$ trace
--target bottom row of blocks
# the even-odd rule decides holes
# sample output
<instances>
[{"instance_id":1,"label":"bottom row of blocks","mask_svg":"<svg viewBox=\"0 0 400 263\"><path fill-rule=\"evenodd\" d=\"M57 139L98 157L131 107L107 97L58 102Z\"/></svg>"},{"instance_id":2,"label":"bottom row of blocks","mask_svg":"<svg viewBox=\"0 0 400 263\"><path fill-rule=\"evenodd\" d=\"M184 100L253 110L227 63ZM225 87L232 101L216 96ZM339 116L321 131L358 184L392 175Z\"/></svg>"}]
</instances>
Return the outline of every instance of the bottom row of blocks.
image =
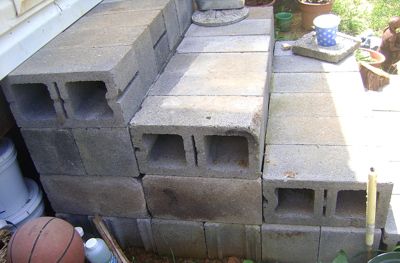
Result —
<instances>
[{"instance_id":1,"label":"bottom row of blocks","mask_svg":"<svg viewBox=\"0 0 400 263\"><path fill-rule=\"evenodd\" d=\"M344 250L353 262L367 262L363 253L364 247L365 232L364 228L344 227L321 227L265 224L261 225L224 224L219 223L150 219L135 219L107 217L104 220L122 247L143 247L148 251L156 252L162 255L171 255L171 251L178 257L205 258L222 258L230 256L234 256L266 262L302 262L306 263L315 262L331 262L339 250ZM90 231L92 226L87 216L79 216L67 214L58 214L57 216L69 221L75 226L79 225ZM377 229L375 233L374 251L378 248L381 237L381 231Z\"/></svg>"}]
</instances>

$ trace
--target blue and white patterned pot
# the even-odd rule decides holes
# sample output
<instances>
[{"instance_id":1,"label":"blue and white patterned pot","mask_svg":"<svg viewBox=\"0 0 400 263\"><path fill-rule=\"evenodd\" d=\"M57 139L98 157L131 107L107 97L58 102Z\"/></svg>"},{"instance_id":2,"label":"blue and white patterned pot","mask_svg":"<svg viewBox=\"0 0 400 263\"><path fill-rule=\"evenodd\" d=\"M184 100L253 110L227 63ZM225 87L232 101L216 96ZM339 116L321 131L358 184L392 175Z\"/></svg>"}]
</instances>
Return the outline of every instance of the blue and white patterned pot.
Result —
<instances>
[{"instance_id":1,"label":"blue and white patterned pot","mask_svg":"<svg viewBox=\"0 0 400 263\"><path fill-rule=\"evenodd\" d=\"M317 41L318 45L326 47L335 46L336 44L336 35L338 30L338 26L340 22L340 18L338 16L331 14L327 14L325 15L321 15L315 18L313 22L314 23L317 39Z\"/></svg>"}]
</instances>

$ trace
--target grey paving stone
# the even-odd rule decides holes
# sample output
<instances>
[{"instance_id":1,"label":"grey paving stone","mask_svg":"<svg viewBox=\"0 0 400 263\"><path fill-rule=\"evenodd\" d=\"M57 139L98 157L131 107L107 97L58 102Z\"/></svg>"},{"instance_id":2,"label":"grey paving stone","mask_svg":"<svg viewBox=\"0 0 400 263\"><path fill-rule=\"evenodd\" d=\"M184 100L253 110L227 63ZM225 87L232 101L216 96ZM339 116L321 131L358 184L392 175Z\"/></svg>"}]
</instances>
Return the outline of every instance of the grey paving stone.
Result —
<instances>
[{"instance_id":1,"label":"grey paving stone","mask_svg":"<svg viewBox=\"0 0 400 263\"><path fill-rule=\"evenodd\" d=\"M237 23L225 26L215 27L208 27L200 26L193 24L191 25L186 33L186 37L199 37L204 36L202 37L211 36L231 36L254 35L272 35L272 23L273 23L271 19L246 19Z\"/></svg>"},{"instance_id":2,"label":"grey paving stone","mask_svg":"<svg viewBox=\"0 0 400 263\"><path fill-rule=\"evenodd\" d=\"M65 213L87 215L91 215L100 214L106 216L136 218L143 218L148 217L142 186L140 182L136 179L127 177L103 176L76 176L54 175L41 175L41 181L52 206L57 213Z\"/></svg>"},{"instance_id":3,"label":"grey paving stone","mask_svg":"<svg viewBox=\"0 0 400 263\"><path fill-rule=\"evenodd\" d=\"M58 129L20 129L23 136L31 157L33 160L37 171L42 174L60 174L58 173L73 175L84 175L85 172L80 155L72 134L70 130Z\"/></svg>"},{"instance_id":4,"label":"grey paving stone","mask_svg":"<svg viewBox=\"0 0 400 263\"><path fill-rule=\"evenodd\" d=\"M198 222L182 221L165 220L153 219L152 222L153 235L156 243L158 254L170 256L172 252L176 257L207 258L207 251L205 239L203 223Z\"/></svg>"},{"instance_id":5,"label":"grey paving stone","mask_svg":"<svg viewBox=\"0 0 400 263\"><path fill-rule=\"evenodd\" d=\"M288 72L297 73L301 73L305 72L310 73L314 72L318 73L325 72L350 72L359 71L358 65L356 61L354 56L351 56L338 63L335 64L301 56L294 55L292 56L278 56L274 57L274 72L279 73L290 73Z\"/></svg>"},{"instance_id":6,"label":"grey paving stone","mask_svg":"<svg viewBox=\"0 0 400 263\"><path fill-rule=\"evenodd\" d=\"M255 35L253 36L221 36L199 37L185 37L180 44L177 49L177 53L219 53L242 52L268 52L270 49L271 36Z\"/></svg>"},{"instance_id":7,"label":"grey paving stone","mask_svg":"<svg viewBox=\"0 0 400 263\"><path fill-rule=\"evenodd\" d=\"M191 22L191 18L193 11L193 1L191 0L174 0L177 10L179 25L180 32L182 36L183 36L189 26L190 26Z\"/></svg>"},{"instance_id":8,"label":"grey paving stone","mask_svg":"<svg viewBox=\"0 0 400 263\"><path fill-rule=\"evenodd\" d=\"M243 8L245 4L243 0L231 0L217 1L197 0L196 0L197 6L199 10L212 10L231 9L236 9Z\"/></svg>"},{"instance_id":9,"label":"grey paving stone","mask_svg":"<svg viewBox=\"0 0 400 263\"><path fill-rule=\"evenodd\" d=\"M379 161L381 151L373 147L320 146L314 145L267 145L266 149L263 180L264 210L264 220L268 223L337 226L348 226L363 227L365 223L365 207L366 185L370 166L374 166L379 173L378 194L376 222L377 227L383 227L386 221L393 184L381 167L385 167L388 163Z\"/></svg>"},{"instance_id":10,"label":"grey paving stone","mask_svg":"<svg viewBox=\"0 0 400 263\"><path fill-rule=\"evenodd\" d=\"M148 208L153 217L157 218L190 220L197 221L208 221L226 223L251 224L261 224L262 219L261 202L261 179L255 180L228 179L210 178L190 177L162 176L146 175L143 180Z\"/></svg>"},{"instance_id":11,"label":"grey paving stone","mask_svg":"<svg viewBox=\"0 0 400 263\"><path fill-rule=\"evenodd\" d=\"M103 1L98 5L86 14L85 16L100 15L125 12L129 11L150 10L163 10L166 6L172 0L144 0L126 1L122 1Z\"/></svg>"},{"instance_id":12,"label":"grey paving stone","mask_svg":"<svg viewBox=\"0 0 400 263\"><path fill-rule=\"evenodd\" d=\"M335 257L338 252L343 249L346 253L351 262L360 263L368 262L367 261L365 245L365 228L341 227L343 228L327 227L321 227L321 234L319 252L318 262L331 262ZM374 252L378 249L381 236L381 232L380 228L375 230L373 250Z\"/></svg>"},{"instance_id":13,"label":"grey paving stone","mask_svg":"<svg viewBox=\"0 0 400 263\"><path fill-rule=\"evenodd\" d=\"M261 228L262 236L262 260L268 262L295 263L299 262L303 263L317 262L320 232L320 227L281 225L277 225L263 224Z\"/></svg>"},{"instance_id":14,"label":"grey paving stone","mask_svg":"<svg viewBox=\"0 0 400 263\"><path fill-rule=\"evenodd\" d=\"M259 177L263 152L263 137L265 124L266 104L263 97L215 96L150 96L144 102L141 109L130 122L131 132L141 173L152 174L238 178L254 179ZM147 116L154 116L152 119Z\"/></svg>"},{"instance_id":15,"label":"grey paving stone","mask_svg":"<svg viewBox=\"0 0 400 263\"><path fill-rule=\"evenodd\" d=\"M274 83L272 92L305 93L333 93L352 94L357 93L363 95L365 92L359 72L333 72L329 73L275 73L273 80Z\"/></svg>"},{"instance_id":16,"label":"grey paving stone","mask_svg":"<svg viewBox=\"0 0 400 263\"><path fill-rule=\"evenodd\" d=\"M291 46L296 42L294 41L277 41L275 42L274 51L274 56L292 56L293 54L292 50L291 48L286 50L282 48L283 44L291 45Z\"/></svg>"},{"instance_id":17,"label":"grey paving stone","mask_svg":"<svg viewBox=\"0 0 400 263\"><path fill-rule=\"evenodd\" d=\"M273 11L273 7L263 6L252 7L248 6L249 10L250 10L248 19L272 19L273 22L274 16Z\"/></svg>"},{"instance_id":18,"label":"grey paving stone","mask_svg":"<svg viewBox=\"0 0 400 263\"><path fill-rule=\"evenodd\" d=\"M398 195L392 195L391 203L391 207L390 207L387 219L386 224L383 230L383 235L382 242L387 246L387 250L389 251L393 250L396 245L400 244L400 195L396 194Z\"/></svg>"},{"instance_id":19,"label":"grey paving stone","mask_svg":"<svg viewBox=\"0 0 400 263\"><path fill-rule=\"evenodd\" d=\"M95 128L88 128L84 129L74 129L73 134L81 156L86 170L89 175L129 176L138 177L139 173L133 148L128 128L103 128L99 129Z\"/></svg>"},{"instance_id":20,"label":"grey paving stone","mask_svg":"<svg viewBox=\"0 0 400 263\"><path fill-rule=\"evenodd\" d=\"M222 259L231 256L235 256L248 259L251 259L257 262L261 261L261 229L259 225L246 225L232 224L210 223L204 223L208 255L209 258L217 258Z\"/></svg>"}]
</instances>

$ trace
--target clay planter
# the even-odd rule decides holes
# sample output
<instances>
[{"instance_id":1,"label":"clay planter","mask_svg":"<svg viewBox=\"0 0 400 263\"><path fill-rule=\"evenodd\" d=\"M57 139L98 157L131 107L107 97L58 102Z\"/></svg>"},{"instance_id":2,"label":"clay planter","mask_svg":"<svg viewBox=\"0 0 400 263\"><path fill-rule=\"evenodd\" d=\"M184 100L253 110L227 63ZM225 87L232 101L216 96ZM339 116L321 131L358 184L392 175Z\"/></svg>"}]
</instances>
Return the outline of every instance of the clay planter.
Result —
<instances>
[{"instance_id":1,"label":"clay planter","mask_svg":"<svg viewBox=\"0 0 400 263\"><path fill-rule=\"evenodd\" d=\"M363 48L359 48L359 49L364 51L369 52L370 57L375 61L371 62L365 61L366 63L370 64L370 65L375 67L380 68L382 64L385 60L385 56L381 53L377 51L370 49Z\"/></svg>"},{"instance_id":2,"label":"clay planter","mask_svg":"<svg viewBox=\"0 0 400 263\"><path fill-rule=\"evenodd\" d=\"M327 3L310 3L304 2L300 0L297 0L299 5L299 8L302 14L302 25L304 29L308 30L312 30L313 28L313 20L318 16L322 14L327 14L331 12L333 3L333 0L332 0Z\"/></svg>"}]
</instances>

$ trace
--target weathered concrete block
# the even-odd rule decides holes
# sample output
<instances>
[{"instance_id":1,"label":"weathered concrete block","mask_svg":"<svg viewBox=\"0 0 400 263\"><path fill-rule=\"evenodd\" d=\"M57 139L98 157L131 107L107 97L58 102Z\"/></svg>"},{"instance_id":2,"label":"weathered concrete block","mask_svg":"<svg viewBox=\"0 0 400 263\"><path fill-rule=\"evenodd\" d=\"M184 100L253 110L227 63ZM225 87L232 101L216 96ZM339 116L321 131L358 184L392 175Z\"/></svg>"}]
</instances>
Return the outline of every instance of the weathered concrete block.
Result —
<instances>
[{"instance_id":1,"label":"weathered concrete block","mask_svg":"<svg viewBox=\"0 0 400 263\"><path fill-rule=\"evenodd\" d=\"M182 221L165 220L153 219L152 222L153 235L157 248L158 253L162 255L171 255L171 253L178 257L203 258L207 258L207 251L205 239L203 223L198 222Z\"/></svg>"},{"instance_id":2,"label":"weathered concrete block","mask_svg":"<svg viewBox=\"0 0 400 263\"><path fill-rule=\"evenodd\" d=\"M150 96L144 102L141 109L131 121L131 133L136 150L136 154L141 172L147 174L152 174L240 178L255 179L260 175L263 150L263 138L265 123L265 102L263 97L213 96L206 97L200 96ZM149 119L148 116L156 116Z\"/></svg>"},{"instance_id":3,"label":"weathered concrete block","mask_svg":"<svg viewBox=\"0 0 400 263\"><path fill-rule=\"evenodd\" d=\"M138 224L137 219L130 218L110 217L103 217L104 222L113 236L117 241L120 246L125 249L135 247L144 247L140 233ZM149 218L144 220L150 220Z\"/></svg>"},{"instance_id":4,"label":"weathered concrete block","mask_svg":"<svg viewBox=\"0 0 400 263\"><path fill-rule=\"evenodd\" d=\"M287 45L288 45L292 46L295 41L277 41L275 42L274 51L274 56L292 56L293 54L292 50L291 49L287 49L282 46Z\"/></svg>"},{"instance_id":5,"label":"weathered concrete block","mask_svg":"<svg viewBox=\"0 0 400 263\"><path fill-rule=\"evenodd\" d=\"M266 52L270 51L271 37L267 35L254 35L252 36L215 36L193 37L185 37L180 44L177 49L177 53L211 53L215 52L220 53L245 52Z\"/></svg>"},{"instance_id":6,"label":"weathered concrete block","mask_svg":"<svg viewBox=\"0 0 400 263\"><path fill-rule=\"evenodd\" d=\"M72 175L84 175L85 172L80 155L72 134L70 130L56 129L20 129L30 154L39 173L44 174L56 174L60 173Z\"/></svg>"},{"instance_id":7,"label":"weathered concrete block","mask_svg":"<svg viewBox=\"0 0 400 263\"><path fill-rule=\"evenodd\" d=\"M286 73L290 72L295 73L301 73L306 72L310 73L333 72L350 72L359 71L358 63L356 61L354 56L351 56L343 60L339 63L335 64L301 56L294 55L292 56L278 56L274 57L274 72L279 73Z\"/></svg>"},{"instance_id":8,"label":"weathered concrete block","mask_svg":"<svg viewBox=\"0 0 400 263\"><path fill-rule=\"evenodd\" d=\"M272 21L274 20L273 7L267 6L260 6L254 7L248 6L249 10L249 17L246 19L272 19Z\"/></svg>"},{"instance_id":9,"label":"weathered concrete block","mask_svg":"<svg viewBox=\"0 0 400 263\"><path fill-rule=\"evenodd\" d=\"M167 35L163 35L154 47L158 71L161 72L164 67L165 67L167 62L169 58L172 54L170 52L170 47L169 47Z\"/></svg>"},{"instance_id":10,"label":"weathered concrete block","mask_svg":"<svg viewBox=\"0 0 400 263\"><path fill-rule=\"evenodd\" d=\"M62 109L62 103L56 89L54 83L50 82L43 76L34 75L30 76L19 75L15 76L11 72L10 75L3 80L2 85L4 93L9 104L14 117L19 127L33 128L38 127L57 127L65 121L65 115Z\"/></svg>"},{"instance_id":11,"label":"weathered concrete block","mask_svg":"<svg viewBox=\"0 0 400 263\"><path fill-rule=\"evenodd\" d=\"M208 27L200 26L193 24L191 25L186 33L185 37L196 37L219 36L232 36L255 35L272 35L273 25L272 19L246 19L234 24L224 26L214 27Z\"/></svg>"},{"instance_id":12,"label":"weathered concrete block","mask_svg":"<svg viewBox=\"0 0 400 263\"><path fill-rule=\"evenodd\" d=\"M262 260L268 262L294 263L301 262L308 263L313 262L317 262L320 233L320 227L302 226L280 225L275 225L263 224L261 228L262 236Z\"/></svg>"},{"instance_id":13,"label":"weathered concrete block","mask_svg":"<svg viewBox=\"0 0 400 263\"><path fill-rule=\"evenodd\" d=\"M379 159L372 154L376 149L369 147L360 147L301 145L267 145L266 149L263 180L264 212L264 220L268 223L281 223L295 225L315 225L364 227L365 221L366 183L368 179L369 166L373 160L376 164ZM378 194L376 220L376 227L384 227L386 221L393 184L387 180L385 174L381 174L378 185ZM378 165L377 170L381 171Z\"/></svg>"},{"instance_id":14,"label":"weathered concrete block","mask_svg":"<svg viewBox=\"0 0 400 263\"><path fill-rule=\"evenodd\" d=\"M216 1L200 0L196 0L197 8L202 11L207 10L213 10L232 9L236 9L243 8L246 1L242 0L232 0Z\"/></svg>"},{"instance_id":15,"label":"weathered concrete block","mask_svg":"<svg viewBox=\"0 0 400 263\"><path fill-rule=\"evenodd\" d=\"M49 175L41 175L41 181L52 206L55 211L59 213L66 213L88 215L100 214L104 216L110 216L136 218L148 217L142 186L140 182L136 179L128 177L102 176L81 176Z\"/></svg>"},{"instance_id":16,"label":"weathered concrete block","mask_svg":"<svg viewBox=\"0 0 400 263\"><path fill-rule=\"evenodd\" d=\"M221 259L230 256L235 256L254 260L257 262L261 262L261 231L260 226L256 225L223 224L219 223L204 223L208 255L209 258L217 258Z\"/></svg>"},{"instance_id":17,"label":"weathered concrete block","mask_svg":"<svg viewBox=\"0 0 400 263\"><path fill-rule=\"evenodd\" d=\"M359 263L363 263L367 262L367 255L365 245L365 228L341 227L343 228L327 227L321 227L321 234L319 250L319 255L318 262L330 262L334 259L336 255L341 249L345 251L347 255L351 262ZM375 230L373 250L374 252L378 249L381 236L381 232L380 228Z\"/></svg>"},{"instance_id":18,"label":"weathered concrete block","mask_svg":"<svg viewBox=\"0 0 400 263\"><path fill-rule=\"evenodd\" d=\"M361 95L365 93L363 86L361 77L359 72L342 72L320 73L308 73L274 73L274 79L273 92L280 93L288 92L289 93L333 93L352 94L357 93ZM307 82L303 80L307 78Z\"/></svg>"},{"instance_id":19,"label":"weathered concrete block","mask_svg":"<svg viewBox=\"0 0 400 263\"><path fill-rule=\"evenodd\" d=\"M143 179L143 183L146 195L148 207L151 213L155 218L178 219L200 221L209 221L225 223L252 224L261 224L262 219L261 202L261 183L260 179L256 180L225 179L190 177L164 176L146 175Z\"/></svg>"},{"instance_id":20,"label":"weathered concrete block","mask_svg":"<svg viewBox=\"0 0 400 263\"><path fill-rule=\"evenodd\" d=\"M383 230L383 236L382 240L385 245L387 246L387 250L390 251L394 249L394 247L400 244L400 195L392 195L391 200L391 207L390 207L387 219L386 224Z\"/></svg>"},{"instance_id":21,"label":"weathered concrete block","mask_svg":"<svg viewBox=\"0 0 400 263\"><path fill-rule=\"evenodd\" d=\"M129 130L126 128L103 128L99 129L95 128L89 128L85 129L74 129L73 134L85 167L86 171L89 175L129 176L138 177L139 173L133 148L130 137Z\"/></svg>"},{"instance_id":22,"label":"weathered concrete block","mask_svg":"<svg viewBox=\"0 0 400 263\"><path fill-rule=\"evenodd\" d=\"M193 1L191 0L174 0L176 6L179 24L180 34L183 36L189 26L190 26L191 22L191 18L193 11Z\"/></svg>"},{"instance_id":23,"label":"weathered concrete block","mask_svg":"<svg viewBox=\"0 0 400 263\"><path fill-rule=\"evenodd\" d=\"M151 219L137 219L137 223L143 245L146 251L155 252L157 252L157 249L153 234L152 228Z\"/></svg>"}]
</instances>

